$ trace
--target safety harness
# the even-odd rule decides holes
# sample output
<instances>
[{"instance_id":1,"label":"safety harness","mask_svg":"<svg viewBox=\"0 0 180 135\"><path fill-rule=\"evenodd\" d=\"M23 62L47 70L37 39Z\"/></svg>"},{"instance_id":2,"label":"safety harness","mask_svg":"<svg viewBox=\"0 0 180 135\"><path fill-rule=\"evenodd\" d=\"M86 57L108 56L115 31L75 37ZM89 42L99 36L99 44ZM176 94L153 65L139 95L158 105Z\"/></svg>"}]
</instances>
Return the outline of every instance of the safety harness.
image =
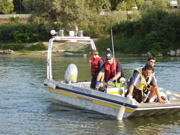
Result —
<instances>
[{"instance_id":1,"label":"safety harness","mask_svg":"<svg viewBox=\"0 0 180 135\"><path fill-rule=\"evenodd\" d=\"M152 80L152 77L151 74L149 78L147 82L143 74L142 69L143 68L137 68L136 71L138 71L140 73L141 77L141 81L137 89L141 91L142 96L144 96L144 92L145 94L148 90L149 88L150 90L150 84Z\"/></svg>"}]
</instances>

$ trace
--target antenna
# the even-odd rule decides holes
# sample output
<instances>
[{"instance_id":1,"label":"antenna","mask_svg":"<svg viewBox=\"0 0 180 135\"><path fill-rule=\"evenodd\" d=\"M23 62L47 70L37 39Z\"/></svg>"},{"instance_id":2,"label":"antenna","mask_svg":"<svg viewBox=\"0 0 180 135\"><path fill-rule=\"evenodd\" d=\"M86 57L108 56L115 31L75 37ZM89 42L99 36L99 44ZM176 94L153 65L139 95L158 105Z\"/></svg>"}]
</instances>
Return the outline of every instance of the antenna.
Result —
<instances>
[{"instance_id":1,"label":"antenna","mask_svg":"<svg viewBox=\"0 0 180 135\"><path fill-rule=\"evenodd\" d=\"M112 45L113 57L113 61L115 69L115 76L116 74L116 68L115 65L116 67L115 62L115 58L114 45L113 36L112 25L111 27L111 37ZM117 85L117 78L116 80L116 87Z\"/></svg>"}]
</instances>

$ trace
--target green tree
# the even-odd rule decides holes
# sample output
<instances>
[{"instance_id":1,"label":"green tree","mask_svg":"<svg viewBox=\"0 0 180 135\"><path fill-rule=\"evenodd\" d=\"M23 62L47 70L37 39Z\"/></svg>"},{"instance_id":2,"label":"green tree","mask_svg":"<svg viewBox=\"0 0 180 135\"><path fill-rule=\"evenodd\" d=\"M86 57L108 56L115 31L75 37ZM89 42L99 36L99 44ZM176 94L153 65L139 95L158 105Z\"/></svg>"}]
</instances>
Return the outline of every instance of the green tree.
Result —
<instances>
[{"instance_id":1,"label":"green tree","mask_svg":"<svg viewBox=\"0 0 180 135\"><path fill-rule=\"evenodd\" d=\"M123 1L124 0L109 0L109 1L111 5L111 10L116 10L117 7L119 3Z\"/></svg>"},{"instance_id":2,"label":"green tree","mask_svg":"<svg viewBox=\"0 0 180 135\"><path fill-rule=\"evenodd\" d=\"M81 24L85 22L88 23L88 19L99 14L102 10L102 8L105 4L108 8L109 6L109 1L107 0L37 0L39 1L33 0L24 0L24 4L25 8L32 12L33 16L37 16L40 17L43 23L47 24L56 28L62 28L68 30L66 31L74 29L75 26L81 27Z\"/></svg>"},{"instance_id":3,"label":"green tree","mask_svg":"<svg viewBox=\"0 0 180 135\"><path fill-rule=\"evenodd\" d=\"M153 6L152 1L145 1L140 4L142 5L139 5L139 8L142 12L145 11L147 12L153 10Z\"/></svg>"},{"instance_id":4,"label":"green tree","mask_svg":"<svg viewBox=\"0 0 180 135\"><path fill-rule=\"evenodd\" d=\"M111 10L129 10L136 5L135 0L110 0L111 8Z\"/></svg>"},{"instance_id":5,"label":"green tree","mask_svg":"<svg viewBox=\"0 0 180 135\"><path fill-rule=\"evenodd\" d=\"M169 8L170 8L170 6L169 2L168 2L165 0L146 0L146 1L139 3L139 9L144 12L148 12L154 10L165 10Z\"/></svg>"},{"instance_id":6,"label":"green tree","mask_svg":"<svg viewBox=\"0 0 180 135\"><path fill-rule=\"evenodd\" d=\"M180 8L180 0L176 0L178 1L178 5Z\"/></svg>"},{"instance_id":7,"label":"green tree","mask_svg":"<svg viewBox=\"0 0 180 135\"><path fill-rule=\"evenodd\" d=\"M23 0L13 0L14 7L14 11L20 11L18 12L24 11Z\"/></svg>"},{"instance_id":8,"label":"green tree","mask_svg":"<svg viewBox=\"0 0 180 135\"><path fill-rule=\"evenodd\" d=\"M135 6L136 6L135 0L126 0L127 10L133 9L131 8Z\"/></svg>"},{"instance_id":9,"label":"green tree","mask_svg":"<svg viewBox=\"0 0 180 135\"><path fill-rule=\"evenodd\" d=\"M14 7L12 1L8 0L0 0L0 12L4 13L8 13L12 12Z\"/></svg>"},{"instance_id":10,"label":"green tree","mask_svg":"<svg viewBox=\"0 0 180 135\"><path fill-rule=\"evenodd\" d=\"M141 7L144 1L145 0L136 0L136 4L138 8Z\"/></svg>"},{"instance_id":11,"label":"green tree","mask_svg":"<svg viewBox=\"0 0 180 135\"><path fill-rule=\"evenodd\" d=\"M125 1L120 2L116 7L116 10L119 10L126 11L127 7L127 5Z\"/></svg>"},{"instance_id":12,"label":"green tree","mask_svg":"<svg viewBox=\"0 0 180 135\"><path fill-rule=\"evenodd\" d=\"M180 36L180 29L179 25L180 21L180 15L175 12L170 13L170 12L163 10L152 10L154 11L146 12L139 20L135 21L128 21L120 22L120 24L114 25L113 29L114 37L114 41L118 40L120 41L118 46L121 48L117 51L123 51L129 53L145 53L149 51L151 51L152 54L157 55L159 51L160 52L167 55L168 49L175 49L179 48Z\"/></svg>"}]
</instances>

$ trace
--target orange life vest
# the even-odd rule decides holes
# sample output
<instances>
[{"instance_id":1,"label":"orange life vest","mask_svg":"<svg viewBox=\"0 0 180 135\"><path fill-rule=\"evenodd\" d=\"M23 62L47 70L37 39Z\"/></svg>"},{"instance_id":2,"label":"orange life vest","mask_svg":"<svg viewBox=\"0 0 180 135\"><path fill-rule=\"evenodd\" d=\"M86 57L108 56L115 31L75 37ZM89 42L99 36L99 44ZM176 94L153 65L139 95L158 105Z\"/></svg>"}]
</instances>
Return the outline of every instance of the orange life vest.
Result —
<instances>
[{"instance_id":1,"label":"orange life vest","mask_svg":"<svg viewBox=\"0 0 180 135\"><path fill-rule=\"evenodd\" d=\"M98 63L100 59L103 59L100 57L97 58L92 60L91 65L91 72L92 76L95 76L93 77L97 76L99 67Z\"/></svg>"},{"instance_id":2,"label":"orange life vest","mask_svg":"<svg viewBox=\"0 0 180 135\"><path fill-rule=\"evenodd\" d=\"M109 79L111 79L110 76L112 72L113 78L115 76L115 72L117 64L117 63L120 61L116 60L114 61L113 62L112 66L107 62L105 62L105 82L108 82ZM119 78L117 80L119 83Z\"/></svg>"}]
</instances>

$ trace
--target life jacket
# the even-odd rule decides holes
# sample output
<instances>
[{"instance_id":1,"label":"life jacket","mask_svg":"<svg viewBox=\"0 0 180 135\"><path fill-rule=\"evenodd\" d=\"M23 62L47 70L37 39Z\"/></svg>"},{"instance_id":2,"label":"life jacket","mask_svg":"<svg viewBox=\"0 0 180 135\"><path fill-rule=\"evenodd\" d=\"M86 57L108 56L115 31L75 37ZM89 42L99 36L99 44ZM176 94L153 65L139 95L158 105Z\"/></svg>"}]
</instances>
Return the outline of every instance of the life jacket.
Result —
<instances>
[{"instance_id":1,"label":"life jacket","mask_svg":"<svg viewBox=\"0 0 180 135\"><path fill-rule=\"evenodd\" d=\"M120 61L116 60L114 62L113 60L112 66L107 62L105 62L105 76L106 74L105 78L105 82L109 82L108 81L110 78L111 73L114 77L115 76L115 72L117 64L117 63ZM118 77L117 82L119 82L119 78Z\"/></svg>"},{"instance_id":2,"label":"life jacket","mask_svg":"<svg viewBox=\"0 0 180 135\"><path fill-rule=\"evenodd\" d=\"M97 58L92 60L91 65L91 73L93 77L97 76L98 72L99 74L98 68L99 70L99 66L98 63L100 59L103 59L101 57L97 57Z\"/></svg>"},{"instance_id":3,"label":"life jacket","mask_svg":"<svg viewBox=\"0 0 180 135\"><path fill-rule=\"evenodd\" d=\"M140 84L139 84L137 89L141 91L142 96L144 96L144 93L147 92L148 89L150 89L150 84L152 80L152 76L151 74L149 78L147 82L143 74L142 68L136 68L137 69L135 70L139 72L141 76L141 80ZM133 76L132 77L133 79Z\"/></svg>"},{"instance_id":4,"label":"life jacket","mask_svg":"<svg viewBox=\"0 0 180 135\"><path fill-rule=\"evenodd\" d=\"M93 60L93 57L90 57L89 60L89 65L91 71L91 64Z\"/></svg>"}]
</instances>

